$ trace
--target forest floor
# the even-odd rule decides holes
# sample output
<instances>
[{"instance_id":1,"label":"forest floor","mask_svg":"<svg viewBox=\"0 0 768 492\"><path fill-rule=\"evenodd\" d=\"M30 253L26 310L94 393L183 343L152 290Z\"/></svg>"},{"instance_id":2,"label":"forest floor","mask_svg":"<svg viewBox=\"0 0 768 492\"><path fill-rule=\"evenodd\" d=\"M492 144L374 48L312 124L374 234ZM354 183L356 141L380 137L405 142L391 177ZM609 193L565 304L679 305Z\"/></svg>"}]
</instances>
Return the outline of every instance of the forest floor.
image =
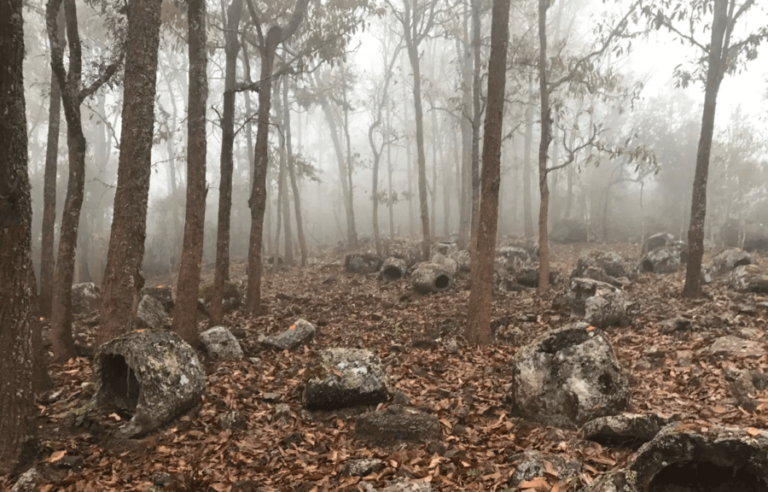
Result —
<instances>
[{"instance_id":1,"label":"forest floor","mask_svg":"<svg viewBox=\"0 0 768 492\"><path fill-rule=\"evenodd\" d=\"M633 450L606 447L584 440L580 432L545 426L511 417L508 396L511 379L511 359L519 348L547 330L570 322L569 313L552 310L552 299L565 286L562 280L545 296L532 290L494 295L493 328L512 325L521 329L524 335L479 349L467 346L461 339L469 299L468 278L459 278L451 291L426 297L415 295L407 281L383 283L372 276L346 275L341 257L300 268L266 273L263 292L267 315L252 319L236 313L226 316L225 326L245 329L243 361L207 364L207 387L200 407L143 439L118 440L108 437L120 416L104 416L86 426L76 426L73 410L87 403L92 386L91 361L83 357L50 368L55 390L38 403L41 447L37 465L49 482L41 491L269 490L298 492L355 490L363 481L379 488L401 476L430 483L438 491L504 491L515 466L510 457L523 450L534 449L583 462L579 482L588 483L606 471L624 466L631 460ZM717 336L735 333L764 343L768 311L757 304L767 298L736 293L718 281L705 287L706 298L688 301L680 296L685 272L666 275L645 274L625 289L629 299L639 303L640 313L629 325L605 330L632 385L631 412L678 415L710 425L768 428L768 393L753 395L763 403L752 414L740 408L730 394L723 372L727 367L764 370L767 358L714 360L701 354ZM302 409L303 372L314 362L317 350L337 346L367 348L380 355L394 388L405 393L414 407L437 416L442 426L442 443L381 448L368 446L353 437L355 417L367 409L310 414ZM311 322L318 330L310 346L297 352L269 351L256 342L260 333L280 333L301 317ZM579 255L593 249L612 250L633 259L641 256L638 245L594 243L553 247L553 267L566 280ZM344 462L358 458L380 458L387 468L362 478L342 476ZM233 433L220 427L217 417L230 408L247 417L247 430ZM663 321L679 316L692 320L694 328L681 338L662 333ZM457 336L460 350L451 354L433 340ZM290 420L274 419L275 403L290 405ZM242 279L245 265L236 264L232 278ZM10 477L0 477L0 490L10 485ZM77 330L93 330L79 322ZM766 258L752 258L766 267Z\"/></svg>"}]
</instances>

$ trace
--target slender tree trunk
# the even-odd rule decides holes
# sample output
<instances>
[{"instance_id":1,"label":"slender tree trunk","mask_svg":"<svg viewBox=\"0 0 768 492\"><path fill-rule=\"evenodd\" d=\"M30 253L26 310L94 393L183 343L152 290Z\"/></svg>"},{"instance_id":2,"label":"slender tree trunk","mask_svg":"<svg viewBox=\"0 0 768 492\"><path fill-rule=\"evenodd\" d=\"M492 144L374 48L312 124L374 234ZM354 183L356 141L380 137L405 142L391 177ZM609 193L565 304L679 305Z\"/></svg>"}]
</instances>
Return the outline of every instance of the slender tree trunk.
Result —
<instances>
[{"instance_id":1,"label":"slender tree trunk","mask_svg":"<svg viewBox=\"0 0 768 492\"><path fill-rule=\"evenodd\" d=\"M224 286L229 277L230 239L234 159L233 155L234 137L235 92L233 90L236 82L237 60L240 49L238 30L242 15L243 0L233 0L227 10L227 31L225 35L225 88L223 100L221 162L217 230L217 241L215 271L209 312L212 326L221 325L223 318L222 306Z\"/></svg>"},{"instance_id":2,"label":"slender tree trunk","mask_svg":"<svg viewBox=\"0 0 768 492\"><path fill-rule=\"evenodd\" d=\"M53 280L55 264L54 245L55 240L56 196L57 165L61 115L60 116L61 100L61 90L55 73L51 71L49 117L44 178L43 210L40 275L40 315L47 317L51 315L53 292ZM64 10L62 5L57 15L57 33L59 45L63 45L65 41L65 27Z\"/></svg>"},{"instance_id":3,"label":"slender tree trunk","mask_svg":"<svg viewBox=\"0 0 768 492\"><path fill-rule=\"evenodd\" d=\"M548 220L549 192L547 180L547 170L548 148L551 141L551 126L552 122L549 104L549 91L547 79L547 65L546 12L548 8L548 0L539 0L539 8L538 25L540 48L538 67L539 71L541 110L541 137L538 158L539 180L539 187L541 197L539 215L539 275L538 290L543 293L549 290L549 266Z\"/></svg>"},{"instance_id":4,"label":"slender tree trunk","mask_svg":"<svg viewBox=\"0 0 768 492\"><path fill-rule=\"evenodd\" d=\"M194 347L199 344L197 321L197 303L204 242L204 231L207 188L206 183L206 105L208 96L206 36L206 11L205 0L190 0L188 6L189 68L188 137L186 214L183 246L173 318L173 330L187 342Z\"/></svg>"},{"instance_id":5,"label":"slender tree trunk","mask_svg":"<svg viewBox=\"0 0 768 492\"><path fill-rule=\"evenodd\" d=\"M282 211L282 219L285 236L285 245L284 264L291 266L294 264L293 251L293 243L290 213L290 205L289 192L287 186L288 163L286 157L286 142L284 125L284 121L280 121L283 130L279 137L280 159L280 169L279 178L280 196ZM277 85L274 96L275 102L275 109L278 119L282 120L285 114L282 107L282 96L281 87L286 86L286 81L284 77L281 82Z\"/></svg>"},{"instance_id":6,"label":"slender tree trunk","mask_svg":"<svg viewBox=\"0 0 768 492\"><path fill-rule=\"evenodd\" d=\"M531 187L531 156L533 127L532 108L526 109L525 126L523 171L522 175L523 187L523 210L524 232L526 238L530 238L534 235L532 218ZM528 93L533 93L532 83Z\"/></svg>"},{"instance_id":7,"label":"slender tree trunk","mask_svg":"<svg viewBox=\"0 0 768 492\"><path fill-rule=\"evenodd\" d=\"M482 200L480 206L480 219L472 262L470 299L465 336L470 343L487 344L492 340L491 326L492 293L498 214L500 179L500 166L506 69L506 57L508 34L510 0L494 0L492 13L491 52L489 63L488 86L488 107L486 114L483 148L482 191Z\"/></svg>"},{"instance_id":8,"label":"slender tree trunk","mask_svg":"<svg viewBox=\"0 0 768 492\"><path fill-rule=\"evenodd\" d=\"M694 179L688 235L688 256L685 285L682 296L690 298L700 297L702 293L702 282L701 269L704 250L703 242L706 211L708 170L713 136L717 97L725 70L725 58L728 54L727 47L724 51L723 43L728 22L728 0L715 0L714 5L713 19L704 106Z\"/></svg>"},{"instance_id":9,"label":"slender tree trunk","mask_svg":"<svg viewBox=\"0 0 768 492\"><path fill-rule=\"evenodd\" d=\"M354 164L351 149L351 141L349 129L349 105L347 99L347 84L345 81L342 85L342 99L344 107L344 113L343 126L346 142L346 174L348 194L345 197L348 219L352 225L352 231L355 239L349 241L353 248L358 248L358 239L356 229L354 213L354 185L352 180L354 169ZM346 72L342 64L342 75L346 80Z\"/></svg>"},{"instance_id":10,"label":"slender tree trunk","mask_svg":"<svg viewBox=\"0 0 768 492\"><path fill-rule=\"evenodd\" d=\"M394 205L392 181L393 173L391 154L392 142L387 142L387 158L388 192L388 201L387 199L388 207L390 235L390 241L394 240L395 235L394 220ZM386 105L386 119L387 129L391 129L391 113L390 106Z\"/></svg>"},{"instance_id":11,"label":"slender tree trunk","mask_svg":"<svg viewBox=\"0 0 768 492\"><path fill-rule=\"evenodd\" d=\"M451 206L451 202L450 198L452 185L451 174L451 165L450 160L445 157L447 152L444 146L441 146L442 178L443 200L444 217L443 218L443 227L444 235L447 239L451 235L450 224ZM451 131L449 129L445 131Z\"/></svg>"},{"instance_id":12,"label":"slender tree trunk","mask_svg":"<svg viewBox=\"0 0 768 492\"><path fill-rule=\"evenodd\" d=\"M151 173L151 157L154 122L154 104L158 55L161 0L132 0L128 5L128 24L121 135L117 185L107 264L102 285L102 305L101 324L96 343L101 344L132 328L141 289L144 283L141 268L144 252L149 184Z\"/></svg>"},{"instance_id":13,"label":"slender tree trunk","mask_svg":"<svg viewBox=\"0 0 768 492\"><path fill-rule=\"evenodd\" d=\"M304 232L300 194L295 169L291 137L291 126L290 107L288 97L288 86L286 81L283 86L283 105L284 111L283 122L286 139L286 147L287 153L288 169L294 201L294 205L298 239L301 253L301 266L306 266L308 256L308 252ZM299 137L302 135L299 130Z\"/></svg>"},{"instance_id":14,"label":"slender tree trunk","mask_svg":"<svg viewBox=\"0 0 768 492\"><path fill-rule=\"evenodd\" d=\"M36 317L35 290L31 248L31 231L32 213L28 167L28 149L23 72L24 42L22 0L0 0L0 106L0 198L0 295L0 402L0 474L9 474L16 469L20 457L35 436L37 411L34 404L33 367L36 361L33 339L33 326Z\"/></svg>"},{"instance_id":15,"label":"slender tree trunk","mask_svg":"<svg viewBox=\"0 0 768 492\"><path fill-rule=\"evenodd\" d=\"M479 221L480 205L480 155L481 93L480 68L481 70L480 47L481 43L480 32L481 17L480 12L480 0L471 0L472 36L472 54L473 62L472 85L472 104L473 108L472 116L471 171L471 227L470 231L471 243L474 247L476 234Z\"/></svg>"},{"instance_id":16,"label":"slender tree trunk","mask_svg":"<svg viewBox=\"0 0 768 492\"><path fill-rule=\"evenodd\" d=\"M373 137L375 129L380 126L381 120L380 110L378 118L369 128L368 133L368 137L373 156L372 173L372 204L373 210L372 214L374 239L377 255L382 256L382 248L379 231L378 202L378 187L379 165L381 153L377 151L375 142Z\"/></svg>"},{"instance_id":17,"label":"slender tree trunk","mask_svg":"<svg viewBox=\"0 0 768 492\"><path fill-rule=\"evenodd\" d=\"M457 52L462 58L461 66L463 109L460 120L460 125L462 140L462 153L460 207L460 214L459 237L458 245L460 249L464 249L469 245L471 226L471 211L472 149L472 115L469 114L472 103L472 56L468 25L471 18L466 0L462 2L463 8L463 38L461 42L457 41Z\"/></svg>"}]
</instances>

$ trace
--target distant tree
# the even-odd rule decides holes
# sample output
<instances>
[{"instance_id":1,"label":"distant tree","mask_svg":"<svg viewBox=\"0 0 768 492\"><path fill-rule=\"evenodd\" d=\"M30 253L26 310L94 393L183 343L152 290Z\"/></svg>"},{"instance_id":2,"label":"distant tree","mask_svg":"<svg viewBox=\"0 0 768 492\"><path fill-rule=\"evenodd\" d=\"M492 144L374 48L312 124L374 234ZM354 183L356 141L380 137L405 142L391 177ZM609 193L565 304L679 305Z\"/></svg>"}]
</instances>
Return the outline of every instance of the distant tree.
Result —
<instances>
[{"instance_id":1,"label":"distant tree","mask_svg":"<svg viewBox=\"0 0 768 492\"><path fill-rule=\"evenodd\" d=\"M189 0L188 6L189 80L187 125L188 129L186 212L184 238L173 318L173 330L192 346L198 346L197 307L200 275L203 252L205 212L207 190L206 183L206 155L207 151L206 118L206 106L208 95L206 37L206 11L205 0Z\"/></svg>"},{"instance_id":2,"label":"distant tree","mask_svg":"<svg viewBox=\"0 0 768 492\"><path fill-rule=\"evenodd\" d=\"M144 279L141 268L145 247L147 212L154 124L154 105L156 86L161 6L162 0L132 0L128 5L128 27L126 41L126 57L117 189L115 194L113 218L105 273L102 285L102 304L100 329L97 335L97 343L101 344L132 328Z\"/></svg>"},{"instance_id":3,"label":"distant tree","mask_svg":"<svg viewBox=\"0 0 768 492\"><path fill-rule=\"evenodd\" d=\"M19 457L35 435L35 417L37 413L34 403L33 372L35 357L32 337L37 308L35 294L36 290L31 255L31 231L32 213L28 167L28 148L23 71L24 43L22 0L0 0L0 98L0 212L0 437L0 474L10 474L17 466Z\"/></svg>"},{"instance_id":4,"label":"distant tree","mask_svg":"<svg viewBox=\"0 0 768 492\"><path fill-rule=\"evenodd\" d=\"M509 20L510 0L494 0L492 10L491 51L489 63L487 102L483 144L482 167L482 196L480 204L479 223L473 249L470 298L465 335L470 343L487 344L493 339L490 324L491 318L492 296L500 181L500 168L506 75L507 48L509 33Z\"/></svg>"},{"instance_id":5,"label":"distant tree","mask_svg":"<svg viewBox=\"0 0 768 492\"><path fill-rule=\"evenodd\" d=\"M683 296L693 299L702 295L702 279L701 272L707 199L707 181L713 137L717 97L725 73L732 73L757 56L757 46L768 37L768 27L763 26L739 40L734 39L734 31L738 22L755 4L755 0L695 0L687 4L671 4L667 2L657 2L645 7L643 11L653 26L658 29L663 27L684 42L698 48L704 55L698 59L692 72L680 66L675 70L679 85L686 86L695 80L705 83L705 93L700 136L696 160L688 237L688 258ZM711 11L713 21L706 27L711 33L709 44L696 39L697 30Z\"/></svg>"},{"instance_id":6,"label":"distant tree","mask_svg":"<svg viewBox=\"0 0 768 492\"><path fill-rule=\"evenodd\" d=\"M54 276L51 327L54 356L60 362L75 356L74 345L71 332L72 319L71 300L71 290L74 274L78 230L84 196L85 178L86 141L82 125L80 107L84 100L96 91L114 75L122 62L122 47L118 49L113 61L101 70L99 77L86 87L82 87L82 52L75 0L49 0L46 13L48 35L51 47L51 65L60 89L67 126L69 162L69 177L59 240L59 248ZM64 6L69 54L69 71L65 70L63 62L63 47L60 43L58 19L62 1Z\"/></svg>"}]
</instances>

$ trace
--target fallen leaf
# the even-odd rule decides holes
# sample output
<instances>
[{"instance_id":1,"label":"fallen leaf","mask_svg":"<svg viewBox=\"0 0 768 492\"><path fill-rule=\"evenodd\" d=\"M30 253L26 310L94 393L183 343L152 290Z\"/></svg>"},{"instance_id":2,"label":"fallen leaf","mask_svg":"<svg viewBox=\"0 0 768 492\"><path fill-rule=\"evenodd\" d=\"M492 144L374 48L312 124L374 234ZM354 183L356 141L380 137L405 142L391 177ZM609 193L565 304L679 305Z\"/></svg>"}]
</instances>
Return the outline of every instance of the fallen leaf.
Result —
<instances>
[{"instance_id":1,"label":"fallen leaf","mask_svg":"<svg viewBox=\"0 0 768 492\"><path fill-rule=\"evenodd\" d=\"M61 460L66 454L66 450L59 450L61 451L56 451L49 456L45 461L49 463L55 463Z\"/></svg>"}]
</instances>

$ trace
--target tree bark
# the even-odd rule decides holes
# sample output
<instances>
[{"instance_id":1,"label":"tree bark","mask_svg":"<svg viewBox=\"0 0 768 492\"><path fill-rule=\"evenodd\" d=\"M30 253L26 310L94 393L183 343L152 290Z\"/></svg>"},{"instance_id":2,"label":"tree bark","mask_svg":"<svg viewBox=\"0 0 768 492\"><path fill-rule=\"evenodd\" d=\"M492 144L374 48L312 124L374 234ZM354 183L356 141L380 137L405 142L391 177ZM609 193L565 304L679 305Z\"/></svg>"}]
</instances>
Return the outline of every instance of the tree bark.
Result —
<instances>
[{"instance_id":1,"label":"tree bark","mask_svg":"<svg viewBox=\"0 0 768 492\"><path fill-rule=\"evenodd\" d=\"M506 55L509 32L509 16L510 0L494 0L492 14L491 51L489 63L487 106L483 145L482 198L480 205L480 222L477 232L476 246L472 260L470 301L465 336L470 343L479 344L489 344L492 339L490 323L491 319L493 279L497 229L500 181L500 166L504 101L506 76Z\"/></svg>"},{"instance_id":2,"label":"tree bark","mask_svg":"<svg viewBox=\"0 0 768 492\"><path fill-rule=\"evenodd\" d=\"M724 74L727 51L723 46L728 20L728 0L715 0L711 33L711 39L702 123L694 178L688 238L688 256L685 285L682 296L690 298L700 297L702 293L702 282L701 269L704 250L703 246L706 211L706 198L708 171L713 136L717 97Z\"/></svg>"},{"instance_id":3,"label":"tree bark","mask_svg":"<svg viewBox=\"0 0 768 492\"><path fill-rule=\"evenodd\" d=\"M540 200L539 219L539 274L538 291L543 292L549 291L549 263L548 222L549 190L547 180L547 170L548 148L551 141L551 127L552 123L549 104L549 89L547 79L547 51L546 14L549 4L549 0L539 0L538 14L538 25L540 48L538 65L540 88L541 110L541 134L538 158Z\"/></svg>"},{"instance_id":4,"label":"tree bark","mask_svg":"<svg viewBox=\"0 0 768 492\"><path fill-rule=\"evenodd\" d=\"M190 0L188 4L189 78L187 131L188 135L186 211L183 246L177 286L177 293L173 316L173 330L191 346L196 347L199 343L197 320L197 304L204 240L205 211L207 190L206 183L206 104L208 96L206 36L206 11L205 0Z\"/></svg>"},{"instance_id":5,"label":"tree bark","mask_svg":"<svg viewBox=\"0 0 768 492\"><path fill-rule=\"evenodd\" d=\"M461 185L460 200L460 217L458 245L460 249L465 249L469 243L471 226L471 187L472 139L472 118L468 113L472 98L471 88L472 78L472 58L470 47L468 25L470 15L467 8L467 1L463 0L463 41L457 41L457 52L462 57L461 70L462 83L463 109L460 120L460 126L462 139L461 168L460 181Z\"/></svg>"},{"instance_id":6,"label":"tree bark","mask_svg":"<svg viewBox=\"0 0 768 492\"><path fill-rule=\"evenodd\" d=\"M43 209L40 275L40 314L45 317L51 316L53 292L53 280L55 264L54 245L55 237L57 167L60 126L61 90L55 73L51 71L49 117L44 178ZM60 7L57 17L57 35L59 44L63 45L65 41L65 31L64 8Z\"/></svg>"},{"instance_id":7,"label":"tree bark","mask_svg":"<svg viewBox=\"0 0 768 492\"><path fill-rule=\"evenodd\" d=\"M523 210L524 232L526 238L530 238L534 235L532 219L531 200L531 156L533 127L532 108L526 109L525 119L524 154L522 179L523 181ZM533 94L533 87L530 83L529 93Z\"/></svg>"},{"instance_id":8,"label":"tree bark","mask_svg":"<svg viewBox=\"0 0 768 492\"><path fill-rule=\"evenodd\" d=\"M286 145L288 169L294 201L294 206L297 231L301 255L301 266L306 266L308 257L308 253L303 225L300 194L295 169L294 157L291 138L291 128L290 107L288 97L288 86L286 81L283 86L283 105L284 113L283 122L286 139ZM301 134L299 131L299 146L301 146Z\"/></svg>"},{"instance_id":9,"label":"tree bark","mask_svg":"<svg viewBox=\"0 0 768 492\"><path fill-rule=\"evenodd\" d=\"M222 137L217 235L216 261L209 313L212 326L221 325L223 318L222 306L224 286L229 276L230 242L230 233L234 160L233 154L234 136L235 93L233 90L236 82L237 60L240 49L240 45L238 37L238 29L242 16L243 0L233 0L227 10L227 30L225 34L225 91L223 96Z\"/></svg>"},{"instance_id":10,"label":"tree bark","mask_svg":"<svg viewBox=\"0 0 768 492\"><path fill-rule=\"evenodd\" d=\"M107 261L102 289L102 303L101 324L96 343L101 344L132 328L140 292L144 282L141 271L146 233L146 221L151 163L151 157L154 122L154 104L158 55L161 0L132 0L128 5L128 23L120 153L118 167L118 181L114 203L114 210Z\"/></svg>"},{"instance_id":11,"label":"tree bark","mask_svg":"<svg viewBox=\"0 0 768 492\"><path fill-rule=\"evenodd\" d=\"M471 0L472 38L471 42L473 63L472 84L472 132L471 155L471 223L470 235L472 247L476 244L475 237L479 221L480 197L480 147L481 92L480 71L481 67L480 52L481 41L480 36L480 0Z\"/></svg>"},{"instance_id":12,"label":"tree bark","mask_svg":"<svg viewBox=\"0 0 768 492\"><path fill-rule=\"evenodd\" d=\"M35 435L35 417L37 413L34 403L33 368L35 361L33 338L33 325L36 315L34 278L31 248L31 229L32 213L28 165L28 149L23 72L24 42L22 0L0 0L0 116L0 180L0 271L0 375L0 474L9 474L14 471L23 452Z\"/></svg>"},{"instance_id":13,"label":"tree bark","mask_svg":"<svg viewBox=\"0 0 768 492\"><path fill-rule=\"evenodd\" d=\"M290 210L290 205L289 192L287 186L288 163L286 157L286 143L284 121L279 121L284 130L280 133L279 142L280 167L279 178L279 199L282 211L282 222L284 230L285 240L284 264L290 266L294 265L293 250L293 243ZM282 106L282 94L281 87L286 83L284 77L277 86L274 94L275 102L275 109L278 120L282 120L285 113Z\"/></svg>"}]
</instances>

